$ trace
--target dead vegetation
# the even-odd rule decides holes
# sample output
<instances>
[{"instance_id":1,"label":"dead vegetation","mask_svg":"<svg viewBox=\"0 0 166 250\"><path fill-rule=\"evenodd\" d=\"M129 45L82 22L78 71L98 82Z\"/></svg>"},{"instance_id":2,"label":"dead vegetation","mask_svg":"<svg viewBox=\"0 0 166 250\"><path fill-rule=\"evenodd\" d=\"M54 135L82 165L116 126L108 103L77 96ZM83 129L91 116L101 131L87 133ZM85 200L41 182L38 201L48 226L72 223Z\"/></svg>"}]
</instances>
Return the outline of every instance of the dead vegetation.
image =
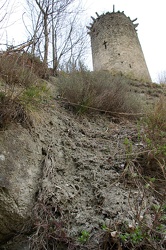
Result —
<instances>
[{"instance_id":1,"label":"dead vegetation","mask_svg":"<svg viewBox=\"0 0 166 250\"><path fill-rule=\"evenodd\" d=\"M29 128L33 125L32 119L30 114L33 109L33 106L37 106L38 103L43 101L43 97L48 91L45 83L40 79L47 75L46 74L47 70L43 68L43 63L39 59L34 57L27 53L17 52L7 52L0 53L0 129L6 129L10 123L14 122L19 123L23 125L23 127Z\"/></svg>"},{"instance_id":2,"label":"dead vegetation","mask_svg":"<svg viewBox=\"0 0 166 250\"><path fill-rule=\"evenodd\" d=\"M62 72L59 77L59 87L60 97L57 101L70 107L79 115L94 113L110 115L111 119L118 116L119 120L127 114L131 114L140 113L133 123L137 128L137 134L132 135L126 134L124 141L125 154L123 155L124 167L118 166L120 175L115 182L123 184L128 190L129 197L134 198L134 203L130 204L130 199L128 199L128 205L132 213L132 223L122 221L105 224L91 232L86 229L86 224L84 230L73 237L69 230L71 221L68 217L68 211L64 210L53 197L49 197L44 187L39 190L38 196L34 207L32 221L33 226L30 238L30 249L34 250L73 249L126 250L128 249L139 250L159 249L164 250L166 246L166 177L166 101L164 96L157 102L154 109L152 109L142 117L142 104L139 103L139 98L132 94L125 78L119 76L113 77L107 72L97 72L91 73L85 70L78 70L70 74ZM40 74L33 72L32 65L27 67L21 61L21 65L17 56L11 59L15 61L8 61L9 57L3 58L0 64L1 90L0 95L0 129L6 129L11 122L21 123L24 127L31 127L33 123L27 108L35 103L40 105L47 90L46 86L38 83ZM51 155L47 151L43 150L44 159L42 165L44 171L42 175L46 178L51 178L54 167L54 161ZM137 152L134 149L134 139L141 145L143 145L143 149ZM112 155L103 164L103 169L112 159ZM130 190L134 187L137 192L134 197ZM72 139L72 132L67 130L68 137ZM101 202L100 207L103 201L99 194L96 199ZM77 158L73 158L75 163L79 169L79 162L77 162ZM23 87L19 93L16 87L21 85ZM15 66L11 67L11 62ZM87 133L82 130L83 134Z\"/></svg>"},{"instance_id":3,"label":"dead vegetation","mask_svg":"<svg viewBox=\"0 0 166 250\"><path fill-rule=\"evenodd\" d=\"M35 83L36 82L38 78L47 78L48 74L48 69L43 63L40 59L30 54L30 53L19 51L17 52L8 51L4 52L0 52L0 76L3 81L7 84L14 85L28 86Z\"/></svg>"},{"instance_id":4,"label":"dead vegetation","mask_svg":"<svg viewBox=\"0 0 166 250\"><path fill-rule=\"evenodd\" d=\"M128 83L129 80L124 77L120 76L113 76L108 72L90 72L82 68L78 70L74 70L69 74L65 73L60 74L59 79L59 92L64 103L72 107L75 111L75 112L80 114L82 113L99 111L106 112L112 112L115 116L117 112L118 113L123 113L136 114L141 112L141 103L138 96L131 92Z\"/></svg>"},{"instance_id":5,"label":"dead vegetation","mask_svg":"<svg viewBox=\"0 0 166 250\"><path fill-rule=\"evenodd\" d=\"M32 125L32 121L26 110L26 109L23 104L20 103L17 99L13 99L6 96L1 93L0 102L0 130L5 129L10 125L11 121L22 124L23 127L30 128Z\"/></svg>"}]
</instances>

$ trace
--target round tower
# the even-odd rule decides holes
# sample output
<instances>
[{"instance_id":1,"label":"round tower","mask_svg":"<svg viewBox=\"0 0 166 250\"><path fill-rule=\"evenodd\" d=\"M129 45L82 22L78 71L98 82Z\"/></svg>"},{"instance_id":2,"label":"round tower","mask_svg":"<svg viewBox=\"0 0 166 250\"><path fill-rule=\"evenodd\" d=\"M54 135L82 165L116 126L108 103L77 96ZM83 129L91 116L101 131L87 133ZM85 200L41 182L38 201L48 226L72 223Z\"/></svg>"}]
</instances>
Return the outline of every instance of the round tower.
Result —
<instances>
[{"instance_id":1,"label":"round tower","mask_svg":"<svg viewBox=\"0 0 166 250\"><path fill-rule=\"evenodd\" d=\"M147 67L141 46L138 37L136 27L139 25L134 23L137 19L132 20L124 14L124 12L117 11L116 13L113 9L113 12L100 15L100 17L96 12L97 18L91 17L93 21L87 28L89 29L89 33L91 37L91 42L93 63L93 67L95 71L102 70L108 70L114 74L120 73L129 77L133 79L141 80L151 82L151 78Z\"/></svg>"}]
</instances>

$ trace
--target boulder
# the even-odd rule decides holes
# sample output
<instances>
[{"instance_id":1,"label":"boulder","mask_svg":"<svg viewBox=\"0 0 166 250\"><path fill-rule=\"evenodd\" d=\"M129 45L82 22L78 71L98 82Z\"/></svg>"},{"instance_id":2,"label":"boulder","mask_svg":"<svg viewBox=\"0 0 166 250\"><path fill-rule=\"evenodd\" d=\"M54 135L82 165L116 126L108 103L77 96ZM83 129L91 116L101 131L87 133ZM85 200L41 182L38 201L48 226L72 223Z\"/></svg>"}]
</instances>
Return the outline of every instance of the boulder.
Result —
<instances>
[{"instance_id":1,"label":"boulder","mask_svg":"<svg viewBox=\"0 0 166 250\"><path fill-rule=\"evenodd\" d=\"M3 243L3 241L7 240L21 230L25 221L29 220L31 214L35 199L35 195L38 189L38 181L40 177L41 170L40 169L41 156L41 152L40 148L31 135L29 131L17 125L17 129L14 125L11 129L6 131L1 131L0 140L0 242Z\"/></svg>"}]
</instances>

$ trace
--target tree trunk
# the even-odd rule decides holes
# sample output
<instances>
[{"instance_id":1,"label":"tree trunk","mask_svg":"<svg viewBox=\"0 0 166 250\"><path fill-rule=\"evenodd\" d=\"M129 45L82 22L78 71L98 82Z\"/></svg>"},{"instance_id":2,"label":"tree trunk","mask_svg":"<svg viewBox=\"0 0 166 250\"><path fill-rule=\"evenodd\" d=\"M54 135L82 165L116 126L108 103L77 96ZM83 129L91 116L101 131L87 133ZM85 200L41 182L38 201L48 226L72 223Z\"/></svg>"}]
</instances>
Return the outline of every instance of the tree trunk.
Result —
<instances>
[{"instance_id":1,"label":"tree trunk","mask_svg":"<svg viewBox=\"0 0 166 250\"><path fill-rule=\"evenodd\" d=\"M43 62L46 67L47 67L48 59L48 51L49 39L48 24L48 16L45 12L44 17L44 34L45 38L44 51L44 58Z\"/></svg>"},{"instance_id":2,"label":"tree trunk","mask_svg":"<svg viewBox=\"0 0 166 250\"><path fill-rule=\"evenodd\" d=\"M53 71L53 76L56 76L57 74L58 61L57 50L57 39L56 30L54 22L54 18L53 13L52 11L52 21L51 19L52 23L52 55Z\"/></svg>"}]
</instances>

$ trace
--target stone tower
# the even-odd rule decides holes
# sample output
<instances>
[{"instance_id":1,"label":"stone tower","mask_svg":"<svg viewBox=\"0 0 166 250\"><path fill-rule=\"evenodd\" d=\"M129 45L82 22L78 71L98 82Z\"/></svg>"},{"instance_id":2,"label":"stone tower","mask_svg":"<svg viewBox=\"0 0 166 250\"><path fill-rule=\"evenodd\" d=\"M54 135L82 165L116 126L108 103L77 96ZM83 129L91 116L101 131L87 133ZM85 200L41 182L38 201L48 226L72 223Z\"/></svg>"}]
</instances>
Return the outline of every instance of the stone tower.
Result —
<instances>
[{"instance_id":1,"label":"stone tower","mask_svg":"<svg viewBox=\"0 0 166 250\"><path fill-rule=\"evenodd\" d=\"M108 70L114 74L120 73L129 77L133 79L141 80L151 82L151 78L147 67L141 46L138 37L136 28L139 25L134 23L137 19L132 20L123 13L125 12L115 12L113 6L113 12L104 14L100 16L96 12L97 18L91 17L93 21L90 26L86 26L89 30L88 34L90 34L92 51L93 65L94 70Z\"/></svg>"}]
</instances>

